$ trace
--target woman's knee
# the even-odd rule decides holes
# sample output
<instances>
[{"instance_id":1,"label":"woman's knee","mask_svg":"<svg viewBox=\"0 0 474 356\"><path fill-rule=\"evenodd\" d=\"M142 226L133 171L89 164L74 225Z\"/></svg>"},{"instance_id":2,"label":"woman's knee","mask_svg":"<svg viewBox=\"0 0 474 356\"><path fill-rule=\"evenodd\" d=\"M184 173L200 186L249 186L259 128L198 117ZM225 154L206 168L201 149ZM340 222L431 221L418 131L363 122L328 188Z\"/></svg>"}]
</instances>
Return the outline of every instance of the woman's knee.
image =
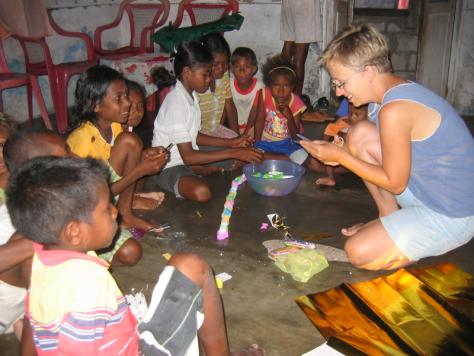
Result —
<instances>
[{"instance_id":1,"label":"woman's knee","mask_svg":"<svg viewBox=\"0 0 474 356\"><path fill-rule=\"evenodd\" d=\"M347 134L346 143L350 146L356 147L364 143L368 140L378 136L377 130L374 124L373 124L367 120L365 120L357 123L351 127Z\"/></svg>"},{"instance_id":2,"label":"woman's knee","mask_svg":"<svg viewBox=\"0 0 474 356\"><path fill-rule=\"evenodd\" d=\"M350 263L356 267L361 268L369 263L367 246L357 239L351 237L346 240L344 247L347 256Z\"/></svg>"},{"instance_id":3,"label":"woman's knee","mask_svg":"<svg viewBox=\"0 0 474 356\"><path fill-rule=\"evenodd\" d=\"M346 147L351 154L355 156L363 159L369 156L374 157L378 157L378 152L381 152L380 142L380 138L379 134L375 125L367 120L365 120L353 125L347 134L345 143Z\"/></svg>"},{"instance_id":4,"label":"woman's knee","mask_svg":"<svg viewBox=\"0 0 474 356\"><path fill-rule=\"evenodd\" d=\"M122 245L116 253L113 258L113 262L114 262L120 265L130 266L134 266L141 260L143 251L141 244L132 238L130 238Z\"/></svg>"}]
</instances>

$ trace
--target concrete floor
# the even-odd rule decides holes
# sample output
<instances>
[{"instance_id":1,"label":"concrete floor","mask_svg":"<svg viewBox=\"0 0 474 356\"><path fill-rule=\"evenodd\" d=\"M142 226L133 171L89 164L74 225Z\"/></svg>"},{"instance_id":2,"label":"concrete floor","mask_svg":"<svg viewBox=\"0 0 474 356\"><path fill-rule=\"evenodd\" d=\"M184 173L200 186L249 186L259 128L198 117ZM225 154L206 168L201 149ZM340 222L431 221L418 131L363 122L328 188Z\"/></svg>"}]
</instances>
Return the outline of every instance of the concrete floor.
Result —
<instances>
[{"instance_id":1,"label":"concrete floor","mask_svg":"<svg viewBox=\"0 0 474 356\"><path fill-rule=\"evenodd\" d=\"M215 273L226 272L232 275L232 279L225 283L222 293L229 339L232 350L239 350L255 342L265 348L269 356L286 356L299 355L312 349L325 341L295 303L293 298L305 294L319 292L346 282L354 282L373 278L381 273L357 270L347 263L330 263L329 267L305 283L297 283L288 275L280 271L268 257L266 250L261 243L266 240L282 238L281 233L273 229L263 233L259 229L261 223L266 221L266 214L277 213L284 217L294 236L300 236L317 232L329 232L334 236L320 241L325 244L342 248L344 240L339 232L341 228L355 223L368 221L376 217L376 209L367 191L359 179L350 174L339 177L337 188L316 188L313 183L318 174L307 172L300 185L291 195L279 198L270 198L256 195L246 183L240 188L230 225L230 238L222 243L217 241L215 235L220 223L220 215L232 177L229 173L208 177L214 193L214 199L206 204L198 204L168 196L164 204L155 211L144 215L155 221L172 225L163 239L148 235L143 238L144 256L141 262L133 268L117 268L112 272L124 294L142 290L149 296L159 274L166 262L161 254L181 251L194 252L204 257L214 269ZM414 266L419 267L448 261L453 262L470 273L474 273L474 262L472 258L474 242L468 244L441 257L425 259ZM17 355L17 344L13 336L0 336L0 355Z\"/></svg>"}]
</instances>

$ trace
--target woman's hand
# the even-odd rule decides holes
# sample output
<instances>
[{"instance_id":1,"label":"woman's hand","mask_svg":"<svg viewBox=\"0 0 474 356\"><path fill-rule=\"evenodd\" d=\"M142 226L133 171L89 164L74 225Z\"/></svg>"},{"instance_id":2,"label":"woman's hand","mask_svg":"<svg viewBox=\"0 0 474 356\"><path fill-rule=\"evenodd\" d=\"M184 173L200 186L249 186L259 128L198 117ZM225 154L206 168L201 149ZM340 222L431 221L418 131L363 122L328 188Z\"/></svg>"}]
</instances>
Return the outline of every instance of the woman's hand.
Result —
<instances>
[{"instance_id":1,"label":"woman's hand","mask_svg":"<svg viewBox=\"0 0 474 356\"><path fill-rule=\"evenodd\" d=\"M242 135L237 137L229 140L232 142L230 143L229 147L234 148L249 147L253 145L254 141L250 136L244 135Z\"/></svg>"},{"instance_id":2,"label":"woman's hand","mask_svg":"<svg viewBox=\"0 0 474 356\"><path fill-rule=\"evenodd\" d=\"M325 164L334 166L340 164L340 158L344 150L335 144L324 141L317 140L313 141L307 141L301 140L299 143L310 155Z\"/></svg>"}]
</instances>

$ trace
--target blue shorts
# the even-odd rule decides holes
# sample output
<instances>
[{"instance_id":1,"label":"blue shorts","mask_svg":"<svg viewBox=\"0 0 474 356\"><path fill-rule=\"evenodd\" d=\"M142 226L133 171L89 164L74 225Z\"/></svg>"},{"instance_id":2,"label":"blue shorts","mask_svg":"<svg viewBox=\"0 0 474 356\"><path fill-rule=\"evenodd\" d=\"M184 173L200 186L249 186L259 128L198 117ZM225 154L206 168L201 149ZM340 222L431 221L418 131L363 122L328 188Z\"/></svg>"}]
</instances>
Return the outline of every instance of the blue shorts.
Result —
<instances>
[{"instance_id":1,"label":"blue shorts","mask_svg":"<svg viewBox=\"0 0 474 356\"><path fill-rule=\"evenodd\" d=\"M308 156L308 153L298 144L290 138L280 141L257 141L254 146L266 152L273 153L281 154L285 155L289 157L291 161L300 165L304 163Z\"/></svg>"},{"instance_id":2,"label":"blue shorts","mask_svg":"<svg viewBox=\"0 0 474 356\"><path fill-rule=\"evenodd\" d=\"M432 210L417 199L408 188L395 198L402 209L380 219L382 224L392 240L401 252L412 261L415 261L425 257L441 255L460 246L465 244L471 240L474 235L474 216L459 218L448 217Z\"/></svg>"}]
</instances>

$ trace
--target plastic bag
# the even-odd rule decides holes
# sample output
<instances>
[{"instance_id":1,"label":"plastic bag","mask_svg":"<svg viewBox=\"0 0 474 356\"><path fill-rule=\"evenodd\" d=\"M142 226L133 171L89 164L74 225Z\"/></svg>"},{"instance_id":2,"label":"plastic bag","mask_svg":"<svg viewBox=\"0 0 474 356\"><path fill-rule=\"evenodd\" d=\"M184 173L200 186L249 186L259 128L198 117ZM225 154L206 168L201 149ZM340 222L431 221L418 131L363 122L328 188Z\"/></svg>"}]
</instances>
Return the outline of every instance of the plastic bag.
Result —
<instances>
[{"instance_id":1,"label":"plastic bag","mask_svg":"<svg viewBox=\"0 0 474 356\"><path fill-rule=\"evenodd\" d=\"M230 15L225 15L220 19L215 21L209 22L194 26L177 28L173 28L170 22L170 25L159 30L153 35L153 41L159 44L164 49L169 52L172 52L181 42L189 42L194 40L198 40L205 35L212 33L220 33L240 29L240 28L245 18L241 15L237 13Z\"/></svg>"},{"instance_id":2,"label":"plastic bag","mask_svg":"<svg viewBox=\"0 0 474 356\"><path fill-rule=\"evenodd\" d=\"M294 253L291 253L275 257L275 265L283 271L290 274L295 281L302 282L306 282L313 276L328 267L328 263L325 257L320 253L312 249L302 249Z\"/></svg>"}]
</instances>

